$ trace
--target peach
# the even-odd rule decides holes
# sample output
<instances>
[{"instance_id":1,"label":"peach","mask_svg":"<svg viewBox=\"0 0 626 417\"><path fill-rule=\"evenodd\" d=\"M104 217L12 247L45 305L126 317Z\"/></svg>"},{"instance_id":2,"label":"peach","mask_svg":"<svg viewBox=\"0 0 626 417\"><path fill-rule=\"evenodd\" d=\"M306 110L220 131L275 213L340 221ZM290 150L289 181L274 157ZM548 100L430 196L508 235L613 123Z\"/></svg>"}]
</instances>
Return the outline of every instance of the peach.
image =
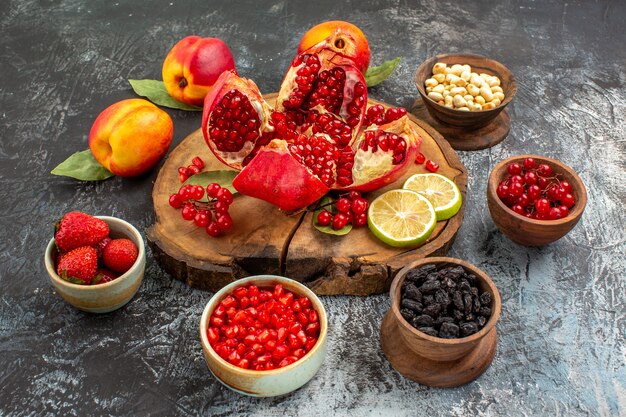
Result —
<instances>
[{"instance_id":1,"label":"peach","mask_svg":"<svg viewBox=\"0 0 626 417\"><path fill-rule=\"evenodd\" d=\"M147 100L139 99L127 99L113 104L100 113L93 124L89 136L89 147L95 159L102 165L114 174L123 177L137 176L152 168L166 153L171 143L173 135L173 122L168 114Z\"/></svg>"},{"instance_id":2,"label":"peach","mask_svg":"<svg viewBox=\"0 0 626 417\"><path fill-rule=\"evenodd\" d=\"M162 77L166 89L171 96L179 101L196 106L202 106L205 96L223 71L235 69L233 57L226 43L216 38L201 38L197 36L188 36L177 43L169 52L163 64L162 71Z\"/></svg>"},{"instance_id":3,"label":"peach","mask_svg":"<svg viewBox=\"0 0 626 417\"><path fill-rule=\"evenodd\" d=\"M368 42L362 31L356 26L348 22L342 21L328 21L319 24L308 30L301 39L298 49L298 55L310 48L323 42L327 42L329 46L340 54L351 59L356 67L364 74L368 68L370 60L370 50Z\"/></svg>"}]
</instances>

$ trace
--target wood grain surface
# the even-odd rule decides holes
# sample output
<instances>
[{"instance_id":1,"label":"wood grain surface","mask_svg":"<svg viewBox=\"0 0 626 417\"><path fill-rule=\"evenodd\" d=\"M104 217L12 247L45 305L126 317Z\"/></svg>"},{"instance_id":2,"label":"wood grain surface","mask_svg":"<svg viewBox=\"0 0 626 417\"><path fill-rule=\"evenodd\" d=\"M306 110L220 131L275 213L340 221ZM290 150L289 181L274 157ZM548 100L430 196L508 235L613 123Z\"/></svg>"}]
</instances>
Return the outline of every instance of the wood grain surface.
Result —
<instances>
[{"instance_id":1,"label":"wood grain surface","mask_svg":"<svg viewBox=\"0 0 626 417\"><path fill-rule=\"evenodd\" d=\"M200 155L205 162L207 171L227 168L208 149L201 131L196 130L171 152L160 171L152 192L156 222L147 232L147 238L161 266L175 278L195 287L215 291L235 279L257 274L280 274L308 284L316 293L324 295L348 294L363 295L385 292L395 274L408 260L417 259L436 254L441 255L446 253L462 223L464 207L451 219L439 222L429 240L422 246L409 250L389 247L374 237L367 227L354 229L346 236L327 235L319 232L312 225L312 211L288 216L269 203L239 194L230 210L235 225L231 231L218 239L208 236L204 230L182 219L179 212L169 207L168 197L180 188L177 167L188 165L194 156ZM456 182L465 201L466 195L467 172L453 150L433 128L410 115L410 119L422 139L421 152L441 166L438 172ZM405 175L392 184L367 195L369 201L389 189L401 188L404 181L412 174L426 171L423 165L412 164ZM271 93L265 97L271 106L276 96ZM381 103L371 99L369 105Z\"/></svg>"}]
</instances>

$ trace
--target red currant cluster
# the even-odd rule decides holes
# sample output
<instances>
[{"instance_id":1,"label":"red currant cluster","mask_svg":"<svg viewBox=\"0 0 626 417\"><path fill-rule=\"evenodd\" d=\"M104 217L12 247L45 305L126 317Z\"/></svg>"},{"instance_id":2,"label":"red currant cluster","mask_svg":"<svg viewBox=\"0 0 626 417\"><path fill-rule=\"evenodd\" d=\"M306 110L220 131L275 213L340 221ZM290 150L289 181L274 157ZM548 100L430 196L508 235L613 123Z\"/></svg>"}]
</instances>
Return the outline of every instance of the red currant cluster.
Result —
<instances>
[{"instance_id":1,"label":"red currant cluster","mask_svg":"<svg viewBox=\"0 0 626 417\"><path fill-rule=\"evenodd\" d=\"M335 230L339 230L351 224L355 227L361 227L367 225L367 211L369 204L367 200L361 196L361 193L357 191L350 191L346 196L342 196L334 203L335 209L330 211L326 208L317 214L316 223L321 226L326 226L330 225ZM331 211L337 211L333 216Z\"/></svg>"},{"instance_id":2,"label":"red currant cluster","mask_svg":"<svg viewBox=\"0 0 626 417\"><path fill-rule=\"evenodd\" d=\"M415 159L415 163L419 165L420 164L422 164L426 162L425 166L427 170L434 173L439 169L439 165L433 161L431 160L426 160L426 158L424 154L420 152L418 152Z\"/></svg>"},{"instance_id":3,"label":"red currant cluster","mask_svg":"<svg viewBox=\"0 0 626 417\"><path fill-rule=\"evenodd\" d=\"M205 188L200 185L185 184L179 189L178 193L172 194L169 199L170 206L176 209L182 208L181 214L183 219L189 221L193 220L196 226L205 228L207 233L211 236L216 237L232 228L233 222L231 217L228 212L229 208L233 201L233 195L229 189L220 186L218 183L211 183L206 188L207 202L199 201L205 197Z\"/></svg>"},{"instance_id":4,"label":"red currant cluster","mask_svg":"<svg viewBox=\"0 0 626 417\"><path fill-rule=\"evenodd\" d=\"M199 156L195 156L192 161L192 164L186 167L178 167L179 178L180 183L184 183L189 177L198 173L203 169L205 165L203 160Z\"/></svg>"},{"instance_id":5,"label":"red currant cluster","mask_svg":"<svg viewBox=\"0 0 626 417\"><path fill-rule=\"evenodd\" d=\"M555 220L566 217L569 213L569 209L575 205L575 199L572 193L572 186L566 181L559 180L559 174L554 174L552 168L546 164L537 164L533 158L525 158L522 163L512 163L507 166L507 171L510 175L499 183L496 192L499 198L516 213L533 219L544 220Z\"/></svg>"}]
</instances>

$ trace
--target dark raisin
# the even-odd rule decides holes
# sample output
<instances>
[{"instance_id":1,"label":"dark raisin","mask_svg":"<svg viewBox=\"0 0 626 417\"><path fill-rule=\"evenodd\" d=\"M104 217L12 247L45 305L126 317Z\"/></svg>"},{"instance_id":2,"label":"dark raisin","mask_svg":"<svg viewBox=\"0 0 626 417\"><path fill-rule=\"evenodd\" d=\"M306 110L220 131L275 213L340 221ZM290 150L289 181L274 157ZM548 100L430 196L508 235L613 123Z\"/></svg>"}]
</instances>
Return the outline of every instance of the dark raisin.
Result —
<instances>
[{"instance_id":1,"label":"dark raisin","mask_svg":"<svg viewBox=\"0 0 626 417\"><path fill-rule=\"evenodd\" d=\"M454 306L459 310L463 310L464 309L463 298L462 294L460 290L458 290L454 292L453 299Z\"/></svg>"},{"instance_id":2,"label":"dark raisin","mask_svg":"<svg viewBox=\"0 0 626 417\"><path fill-rule=\"evenodd\" d=\"M456 282L452 279L448 277L444 277L442 281L442 287L449 290L449 291L455 289L456 287Z\"/></svg>"},{"instance_id":3,"label":"dark raisin","mask_svg":"<svg viewBox=\"0 0 626 417\"><path fill-rule=\"evenodd\" d=\"M432 272L436 270L436 266L433 264L428 264L419 268L408 271L406 278L406 280L417 283L421 284L421 281L424 281L427 275Z\"/></svg>"},{"instance_id":4,"label":"dark raisin","mask_svg":"<svg viewBox=\"0 0 626 417\"><path fill-rule=\"evenodd\" d=\"M434 323L434 321L432 317L424 314L424 315L417 316L416 318L411 321L411 323L415 328L424 327L432 327Z\"/></svg>"},{"instance_id":5,"label":"dark raisin","mask_svg":"<svg viewBox=\"0 0 626 417\"><path fill-rule=\"evenodd\" d=\"M441 305L436 303L430 305L425 307L423 310L423 314L425 314L432 317L432 318L436 318L440 313L442 309Z\"/></svg>"},{"instance_id":6,"label":"dark raisin","mask_svg":"<svg viewBox=\"0 0 626 417\"><path fill-rule=\"evenodd\" d=\"M422 310L423 306L419 303L416 301L409 299L406 298L401 300L401 307L412 310L416 312L420 312Z\"/></svg>"},{"instance_id":7,"label":"dark raisin","mask_svg":"<svg viewBox=\"0 0 626 417\"><path fill-rule=\"evenodd\" d=\"M431 336L437 337L438 336L438 332L432 327L420 327L418 330L422 332Z\"/></svg>"},{"instance_id":8,"label":"dark raisin","mask_svg":"<svg viewBox=\"0 0 626 417\"><path fill-rule=\"evenodd\" d=\"M431 294L435 292L439 289L441 285L440 281L439 281L435 279L429 279L420 287L420 291L424 294Z\"/></svg>"},{"instance_id":9,"label":"dark raisin","mask_svg":"<svg viewBox=\"0 0 626 417\"><path fill-rule=\"evenodd\" d=\"M477 282L477 278L476 275L472 274L466 274L465 277L470 284L470 285L475 286Z\"/></svg>"},{"instance_id":10,"label":"dark raisin","mask_svg":"<svg viewBox=\"0 0 626 417\"><path fill-rule=\"evenodd\" d=\"M455 322L453 321L455 320L451 317L447 316L441 316L435 320L435 324L438 325L440 325L446 322L451 323Z\"/></svg>"},{"instance_id":11,"label":"dark raisin","mask_svg":"<svg viewBox=\"0 0 626 417\"><path fill-rule=\"evenodd\" d=\"M404 308L400 310L401 315L405 318L406 321L410 322L416 317L416 313L412 310Z\"/></svg>"},{"instance_id":12,"label":"dark raisin","mask_svg":"<svg viewBox=\"0 0 626 417\"><path fill-rule=\"evenodd\" d=\"M457 322L461 321L464 317L464 315L463 310L459 310L455 309L452 313L452 316L455 320Z\"/></svg>"},{"instance_id":13,"label":"dark raisin","mask_svg":"<svg viewBox=\"0 0 626 417\"><path fill-rule=\"evenodd\" d=\"M460 325L460 333L461 337L464 337L469 336L477 332L478 330L477 324L474 322L465 322Z\"/></svg>"},{"instance_id":14,"label":"dark raisin","mask_svg":"<svg viewBox=\"0 0 626 417\"><path fill-rule=\"evenodd\" d=\"M426 306L430 305L434 303L435 303L434 296L432 295L427 295L423 297L423 304Z\"/></svg>"},{"instance_id":15,"label":"dark raisin","mask_svg":"<svg viewBox=\"0 0 626 417\"><path fill-rule=\"evenodd\" d=\"M403 294L403 298L404 297L415 300L415 301L420 302L422 301L422 294L415 284L411 283L408 284Z\"/></svg>"},{"instance_id":16,"label":"dark raisin","mask_svg":"<svg viewBox=\"0 0 626 417\"><path fill-rule=\"evenodd\" d=\"M466 293L470 293L471 289L471 287L467 280L466 279L462 279L459 287L461 291L465 294Z\"/></svg>"},{"instance_id":17,"label":"dark raisin","mask_svg":"<svg viewBox=\"0 0 626 417\"><path fill-rule=\"evenodd\" d=\"M436 292L434 297L436 302L441 305L445 308L446 307L450 304L450 299L446 291L445 291L441 289Z\"/></svg>"},{"instance_id":18,"label":"dark raisin","mask_svg":"<svg viewBox=\"0 0 626 417\"><path fill-rule=\"evenodd\" d=\"M478 295L478 288L475 287L471 287L470 292L472 295L477 297Z\"/></svg>"},{"instance_id":19,"label":"dark raisin","mask_svg":"<svg viewBox=\"0 0 626 417\"><path fill-rule=\"evenodd\" d=\"M466 314L464 318L466 322L467 321L474 321L476 317L473 312L468 314Z\"/></svg>"},{"instance_id":20,"label":"dark raisin","mask_svg":"<svg viewBox=\"0 0 626 417\"><path fill-rule=\"evenodd\" d=\"M483 328L486 323L487 319L483 316L478 316L476 319L476 323L478 324L479 328Z\"/></svg>"},{"instance_id":21,"label":"dark raisin","mask_svg":"<svg viewBox=\"0 0 626 417\"><path fill-rule=\"evenodd\" d=\"M446 322L442 324L438 334L440 336L439 337L448 339L457 338L459 334L459 328L460 327L453 323L451 323Z\"/></svg>"},{"instance_id":22,"label":"dark raisin","mask_svg":"<svg viewBox=\"0 0 626 417\"><path fill-rule=\"evenodd\" d=\"M474 313L478 313L479 312L481 308L481 304L478 297L474 295L473 300L473 311Z\"/></svg>"},{"instance_id":23,"label":"dark raisin","mask_svg":"<svg viewBox=\"0 0 626 417\"><path fill-rule=\"evenodd\" d=\"M460 278L465 275L465 271L463 267L461 266L454 266L456 267L452 267L448 268L448 276L452 279L456 281Z\"/></svg>"},{"instance_id":24,"label":"dark raisin","mask_svg":"<svg viewBox=\"0 0 626 417\"><path fill-rule=\"evenodd\" d=\"M487 318L491 316L491 308L489 307L481 307L478 313L479 315Z\"/></svg>"},{"instance_id":25,"label":"dark raisin","mask_svg":"<svg viewBox=\"0 0 626 417\"><path fill-rule=\"evenodd\" d=\"M485 306L490 306L492 301L492 298L490 293L489 292L485 292L480 295L480 300L482 305Z\"/></svg>"},{"instance_id":26,"label":"dark raisin","mask_svg":"<svg viewBox=\"0 0 626 417\"><path fill-rule=\"evenodd\" d=\"M467 293L463 296L464 309L465 313L465 314L469 314L472 310L472 298L471 294Z\"/></svg>"}]
</instances>

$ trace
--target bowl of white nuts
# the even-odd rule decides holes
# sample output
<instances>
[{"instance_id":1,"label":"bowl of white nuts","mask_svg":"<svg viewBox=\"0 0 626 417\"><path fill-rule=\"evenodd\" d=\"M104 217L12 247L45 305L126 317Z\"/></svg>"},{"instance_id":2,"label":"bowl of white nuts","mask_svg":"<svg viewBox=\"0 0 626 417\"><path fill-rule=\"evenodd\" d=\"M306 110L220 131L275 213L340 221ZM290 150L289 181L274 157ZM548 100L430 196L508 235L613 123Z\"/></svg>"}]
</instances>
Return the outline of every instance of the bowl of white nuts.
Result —
<instances>
[{"instance_id":1,"label":"bowl of white nuts","mask_svg":"<svg viewBox=\"0 0 626 417\"><path fill-rule=\"evenodd\" d=\"M431 116L444 123L460 127L472 129L479 128L488 124L498 115L513 98L517 91L517 85L513 74L502 64L496 61L479 55L469 54L441 54L424 61L418 68L414 78L418 90L427 109Z\"/></svg>"}]
</instances>

